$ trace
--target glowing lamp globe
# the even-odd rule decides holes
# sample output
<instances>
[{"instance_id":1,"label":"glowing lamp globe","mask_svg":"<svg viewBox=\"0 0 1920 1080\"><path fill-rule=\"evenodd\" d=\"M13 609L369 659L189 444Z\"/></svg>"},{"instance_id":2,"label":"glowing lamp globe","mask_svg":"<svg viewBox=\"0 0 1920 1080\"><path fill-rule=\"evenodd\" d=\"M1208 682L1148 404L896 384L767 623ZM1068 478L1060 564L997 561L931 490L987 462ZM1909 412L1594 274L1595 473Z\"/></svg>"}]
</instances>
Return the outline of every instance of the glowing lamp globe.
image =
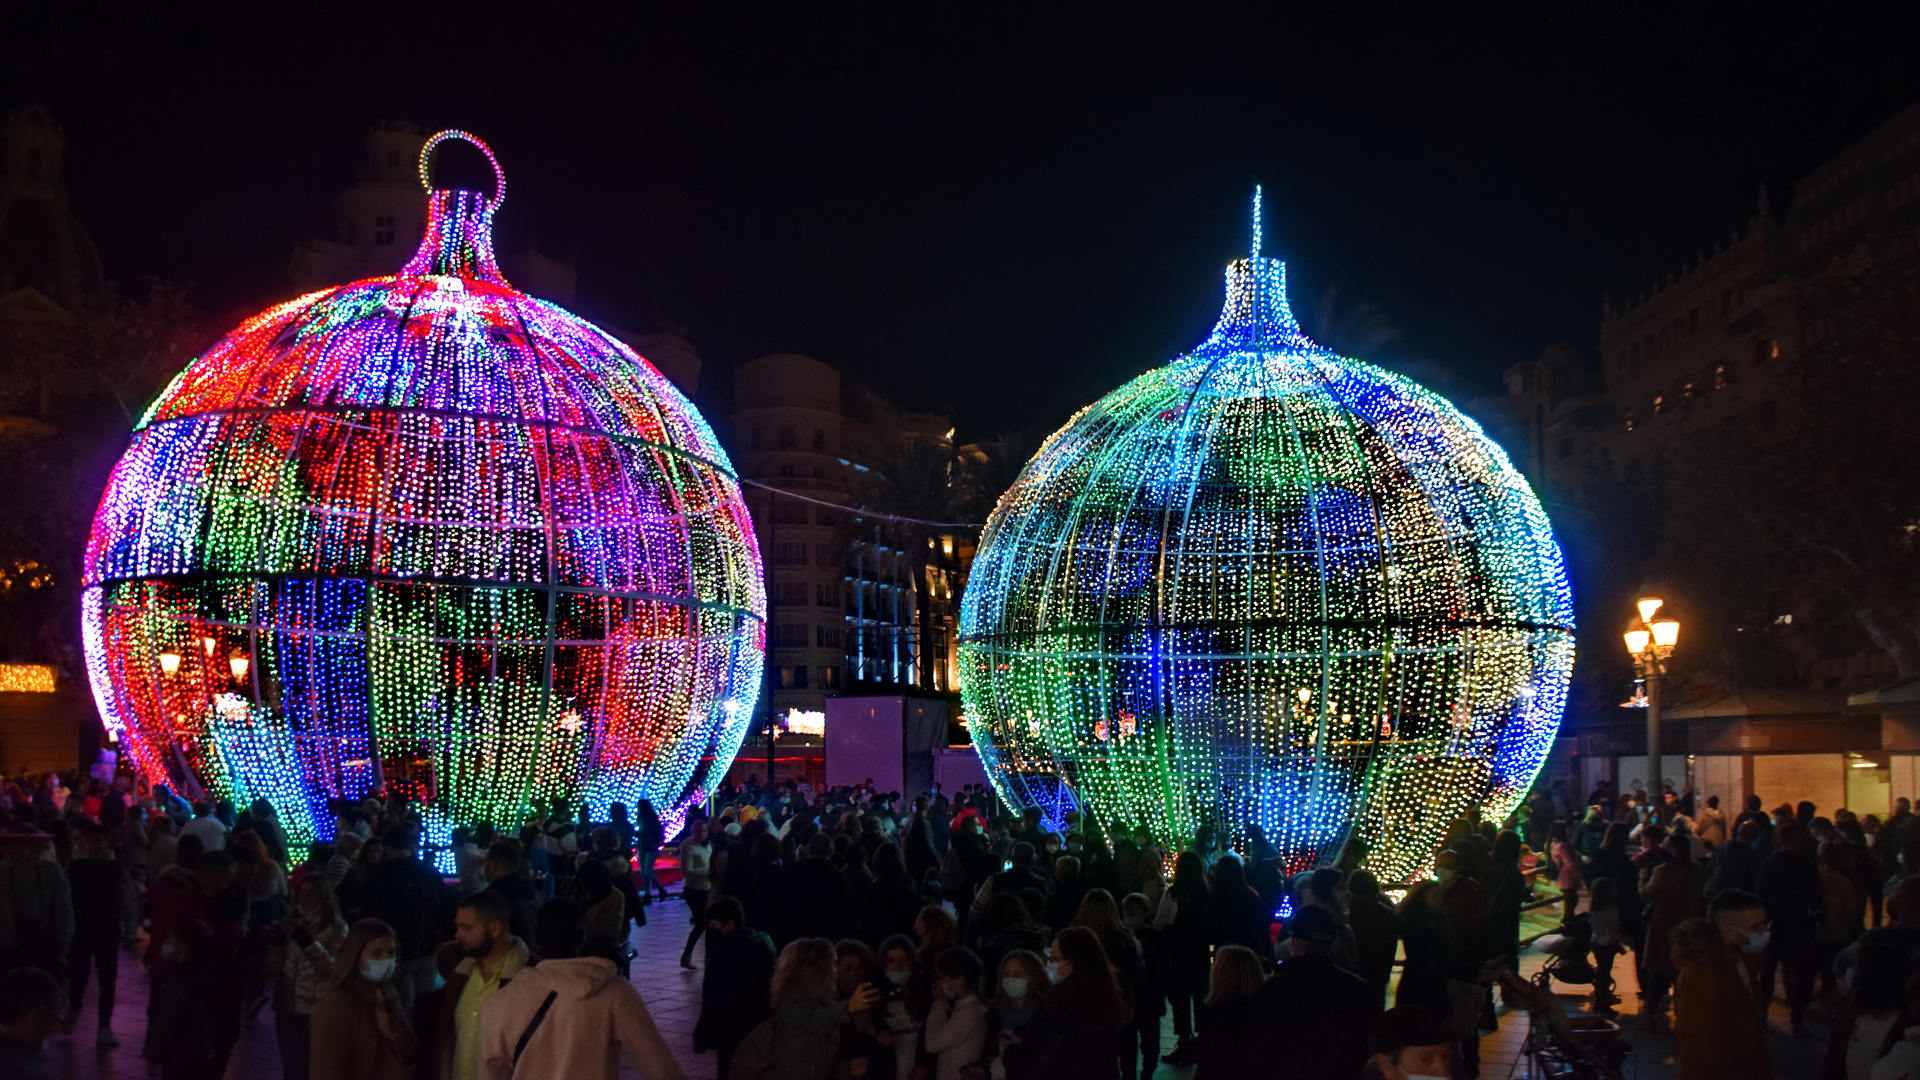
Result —
<instances>
[{"instance_id":1,"label":"glowing lamp globe","mask_svg":"<svg viewBox=\"0 0 1920 1080\"><path fill-rule=\"evenodd\" d=\"M475 820L515 827L533 800L585 800L602 816L610 802L646 799L667 819L718 784L747 730L764 658L764 584L754 535L732 466L695 408L651 365L601 328L512 288L497 268L489 230L505 186L495 161L496 193L430 190L425 238L402 272L316 292L250 317L174 379L137 425L102 497L84 560L82 625L91 680L102 719L146 777L196 797L270 800L295 838L331 835L329 801L383 790L420 799L432 839ZM440 132L422 148L422 182L435 147L451 137L488 149L464 132Z\"/></svg>"},{"instance_id":2,"label":"glowing lamp globe","mask_svg":"<svg viewBox=\"0 0 1920 1080\"><path fill-rule=\"evenodd\" d=\"M1256 824L1294 872L1332 861L1351 837L1365 842L1366 864L1385 882L1404 881L1431 864L1447 824L1472 809L1497 822L1527 791L1557 732L1573 658L1571 596L1561 556L1539 502L1498 446L1446 401L1406 379L1316 345L1296 326L1285 297L1283 263L1260 255L1258 195L1251 256L1230 264L1224 312L1202 344L1082 410L1044 444L992 513L969 577L961 618L962 697L974 742L1001 797L1055 816L1077 804L1106 824L1149 827L1162 842L1184 842L1204 823L1242 850Z\"/></svg>"}]
</instances>

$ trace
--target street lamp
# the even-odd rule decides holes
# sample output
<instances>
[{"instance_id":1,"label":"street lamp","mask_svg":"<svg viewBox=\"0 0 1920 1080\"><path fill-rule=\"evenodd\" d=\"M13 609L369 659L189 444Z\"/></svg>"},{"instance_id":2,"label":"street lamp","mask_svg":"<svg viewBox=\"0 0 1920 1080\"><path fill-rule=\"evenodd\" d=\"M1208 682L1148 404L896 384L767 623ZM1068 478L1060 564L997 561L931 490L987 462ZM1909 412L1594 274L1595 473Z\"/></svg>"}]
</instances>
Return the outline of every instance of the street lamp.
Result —
<instances>
[{"instance_id":1,"label":"street lamp","mask_svg":"<svg viewBox=\"0 0 1920 1080\"><path fill-rule=\"evenodd\" d=\"M1666 672L1666 662L1676 645L1679 632L1679 622L1671 618L1655 618L1664 601L1654 597L1645 597L1636 602L1639 624L1627 630L1624 635L1626 645L1647 688L1648 791L1656 814L1663 803L1661 770L1661 682Z\"/></svg>"},{"instance_id":2,"label":"street lamp","mask_svg":"<svg viewBox=\"0 0 1920 1080\"><path fill-rule=\"evenodd\" d=\"M167 651L159 654L158 659L159 666L163 674L173 675L180 669L183 657L175 652Z\"/></svg>"},{"instance_id":3,"label":"street lamp","mask_svg":"<svg viewBox=\"0 0 1920 1080\"><path fill-rule=\"evenodd\" d=\"M230 653L228 663L235 683L245 681L250 665L250 658L242 651L236 648Z\"/></svg>"}]
</instances>

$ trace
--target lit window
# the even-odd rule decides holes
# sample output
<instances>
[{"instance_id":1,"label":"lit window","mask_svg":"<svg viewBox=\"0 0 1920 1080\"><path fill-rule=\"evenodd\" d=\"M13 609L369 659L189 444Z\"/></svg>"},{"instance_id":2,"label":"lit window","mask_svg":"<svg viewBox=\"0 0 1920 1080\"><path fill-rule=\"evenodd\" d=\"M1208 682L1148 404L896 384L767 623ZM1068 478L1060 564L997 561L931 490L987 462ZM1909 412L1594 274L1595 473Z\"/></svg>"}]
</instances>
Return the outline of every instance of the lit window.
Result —
<instances>
[{"instance_id":1,"label":"lit window","mask_svg":"<svg viewBox=\"0 0 1920 1080\"><path fill-rule=\"evenodd\" d=\"M1715 367L1713 385L1715 389L1725 389L1729 384L1729 378L1727 366L1723 364Z\"/></svg>"},{"instance_id":2,"label":"lit window","mask_svg":"<svg viewBox=\"0 0 1920 1080\"><path fill-rule=\"evenodd\" d=\"M1628 412L1625 417L1625 429L1630 432L1635 429L1637 422L1635 415L1631 412Z\"/></svg>"},{"instance_id":3,"label":"lit window","mask_svg":"<svg viewBox=\"0 0 1920 1080\"><path fill-rule=\"evenodd\" d=\"M1652 412L1657 415L1663 412L1664 408L1664 397L1661 395L1655 395L1652 400Z\"/></svg>"},{"instance_id":4,"label":"lit window","mask_svg":"<svg viewBox=\"0 0 1920 1080\"><path fill-rule=\"evenodd\" d=\"M823 451L826 449L826 432L822 429L814 429L813 434L813 449Z\"/></svg>"}]
</instances>

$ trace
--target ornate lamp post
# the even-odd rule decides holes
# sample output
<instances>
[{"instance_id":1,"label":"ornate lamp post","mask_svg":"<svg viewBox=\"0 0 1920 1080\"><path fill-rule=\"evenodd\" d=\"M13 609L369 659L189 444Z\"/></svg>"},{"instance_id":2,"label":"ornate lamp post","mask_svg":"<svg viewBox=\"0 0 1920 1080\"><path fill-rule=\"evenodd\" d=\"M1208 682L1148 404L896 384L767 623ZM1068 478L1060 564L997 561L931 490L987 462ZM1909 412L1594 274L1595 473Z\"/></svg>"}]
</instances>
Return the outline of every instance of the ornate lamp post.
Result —
<instances>
[{"instance_id":1,"label":"ornate lamp post","mask_svg":"<svg viewBox=\"0 0 1920 1080\"><path fill-rule=\"evenodd\" d=\"M1675 647L1679 631L1679 622L1671 618L1654 618L1664 602L1660 598L1646 597L1637 601L1638 623L1624 633L1626 645L1647 688L1648 789L1650 798L1661 801L1661 683L1666 671L1666 662ZM1655 812L1659 809L1660 801L1655 802Z\"/></svg>"}]
</instances>

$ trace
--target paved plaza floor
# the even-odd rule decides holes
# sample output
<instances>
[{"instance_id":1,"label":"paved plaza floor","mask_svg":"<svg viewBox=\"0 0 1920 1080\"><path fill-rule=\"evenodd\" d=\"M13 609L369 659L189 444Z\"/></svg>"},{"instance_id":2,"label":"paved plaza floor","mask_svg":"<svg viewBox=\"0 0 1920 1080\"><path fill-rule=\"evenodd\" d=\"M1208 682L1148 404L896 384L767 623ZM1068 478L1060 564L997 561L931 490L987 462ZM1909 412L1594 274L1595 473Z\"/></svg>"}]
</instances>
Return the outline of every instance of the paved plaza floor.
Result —
<instances>
[{"instance_id":1,"label":"paved plaza floor","mask_svg":"<svg viewBox=\"0 0 1920 1080\"><path fill-rule=\"evenodd\" d=\"M686 909L675 900L649 908L650 925L634 931L632 940L638 952L631 979L641 991L656 1022L692 1080L714 1080L716 1056L691 1051L692 1031L699 1012L700 971L679 968L678 959L688 928ZM123 1044L107 1051L94 1046L95 987L87 988L81 1022L72 1036L54 1036L44 1060L49 1073L60 1080L142 1079L150 1075L138 1052L144 1031L148 984L138 959L123 954L114 1026ZM1631 962L1616 964L1625 1038L1634 1047L1621 1073L1626 1080L1667 1080L1675 1075L1672 1037L1664 1031L1647 1031L1639 1022L1639 1007ZM1788 1037L1785 1007L1775 1003L1769 1040L1777 1077L1787 1080L1811 1080L1815 1077L1828 1028L1817 1018L1812 1023L1817 1039L1797 1040ZM1485 1037L1481 1046L1482 1076L1492 1080L1532 1078L1524 1053L1528 1027L1526 1014L1501 1012L1499 1031ZM281 1075L270 1009L246 1026L228 1072L229 1080L273 1080ZM1530 913L1523 934L1537 933L1550 927L1547 912ZM1164 1080L1187 1080L1192 1070L1163 1067L1154 1074ZM1530 951L1521 959L1523 975L1537 971L1544 958ZM1570 1009L1580 1007L1581 999L1570 995L1563 998ZM1168 1049L1174 1044L1170 1026L1163 1039Z\"/></svg>"}]
</instances>

